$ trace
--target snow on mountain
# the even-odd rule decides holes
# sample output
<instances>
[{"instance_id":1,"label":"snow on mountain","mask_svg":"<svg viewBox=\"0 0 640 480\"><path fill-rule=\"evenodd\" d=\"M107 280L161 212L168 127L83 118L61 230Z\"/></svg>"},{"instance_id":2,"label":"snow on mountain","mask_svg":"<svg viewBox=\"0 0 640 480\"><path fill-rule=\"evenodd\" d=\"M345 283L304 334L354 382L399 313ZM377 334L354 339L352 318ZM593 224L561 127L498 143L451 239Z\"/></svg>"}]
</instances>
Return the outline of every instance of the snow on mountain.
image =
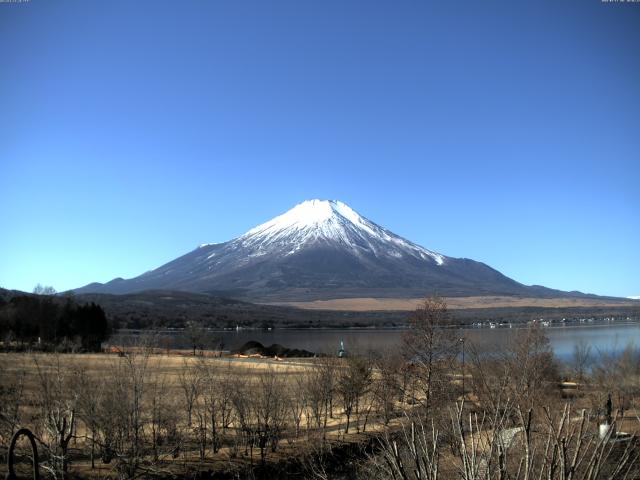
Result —
<instances>
[{"instance_id":1,"label":"snow on mountain","mask_svg":"<svg viewBox=\"0 0 640 480\"><path fill-rule=\"evenodd\" d=\"M636 296L631 296L627 297L628 299L635 300L640 300L640 295Z\"/></svg>"},{"instance_id":2,"label":"snow on mountain","mask_svg":"<svg viewBox=\"0 0 640 480\"><path fill-rule=\"evenodd\" d=\"M138 277L104 284L91 284L75 291L79 293L129 293L155 289L208 292L255 301L268 301L366 297L415 297L427 294L454 295L555 295L553 291L539 287L526 287L484 264L470 259L448 257L425 248L401 237L367 219L340 201L309 200L227 242L202 244L194 250Z\"/></svg>"},{"instance_id":3,"label":"snow on mountain","mask_svg":"<svg viewBox=\"0 0 640 480\"><path fill-rule=\"evenodd\" d=\"M408 255L424 259L431 258L439 265L443 264L446 257L405 240L361 216L347 205L339 201L317 200L308 200L297 205L285 213L250 230L235 241L241 243L242 247L255 250L254 255L273 253L283 249L285 255L294 254L307 244L316 242L335 243L350 249L356 254L372 253L377 256L390 256L398 258L404 255Z\"/></svg>"}]
</instances>

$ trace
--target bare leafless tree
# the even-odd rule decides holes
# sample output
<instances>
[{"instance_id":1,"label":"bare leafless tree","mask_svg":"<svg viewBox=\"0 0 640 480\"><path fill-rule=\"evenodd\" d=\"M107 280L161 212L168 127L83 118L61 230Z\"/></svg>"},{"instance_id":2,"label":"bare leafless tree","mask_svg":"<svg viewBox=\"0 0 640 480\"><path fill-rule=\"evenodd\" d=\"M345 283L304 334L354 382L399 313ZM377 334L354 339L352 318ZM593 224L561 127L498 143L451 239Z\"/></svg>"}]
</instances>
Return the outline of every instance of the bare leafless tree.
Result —
<instances>
[{"instance_id":1,"label":"bare leafless tree","mask_svg":"<svg viewBox=\"0 0 640 480\"><path fill-rule=\"evenodd\" d=\"M610 395L614 398L618 410L622 413L627 409L633 406L637 407L640 394L640 350L634 345L628 345L620 354L606 351L599 351L594 357L589 380L594 388L589 389L589 396L595 409L599 410L606 398Z\"/></svg>"},{"instance_id":2,"label":"bare leafless tree","mask_svg":"<svg viewBox=\"0 0 640 480\"><path fill-rule=\"evenodd\" d=\"M278 443L286 425L287 413L287 406L285 385L281 376L277 374L274 368L270 367L261 371L258 378L256 395L255 396L255 410L257 425L257 433L262 462L264 463L265 457L266 449L269 444L273 452L277 450Z\"/></svg>"},{"instance_id":3,"label":"bare leafless tree","mask_svg":"<svg viewBox=\"0 0 640 480\"><path fill-rule=\"evenodd\" d=\"M54 295L57 293L54 287L50 286L43 286L43 285L39 283L33 288L33 293L39 295Z\"/></svg>"},{"instance_id":4,"label":"bare leafless tree","mask_svg":"<svg viewBox=\"0 0 640 480\"><path fill-rule=\"evenodd\" d=\"M95 457L99 424L98 423L98 411L104 391L104 382L99 378L91 375L86 368L76 367L73 373L75 377L76 384L75 386L78 397L78 411L79 417L84 424L90 444L90 454L91 468L95 469Z\"/></svg>"},{"instance_id":5,"label":"bare leafless tree","mask_svg":"<svg viewBox=\"0 0 640 480\"><path fill-rule=\"evenodd\" d=\"M166 394L171 386L165 375L152 374L148 377L147 404L148 413L147 418L152 454L154 462L158 462L166 458L174 458L178 456L183 438L179 425L181 421L179 403L175 396Z\"/></svg>"},{"instance_id":6,"label":"bare leafless tree","mask_svg":"<svg viewBox=\"0 0 640 480\"><path fill-rule=\"evenodd\" d=\"M358 414L360 410L360 403L371 383L372 372L371 363L364 357L350 356L347 360L343 368L341 369L337 384L337 391L341 399L344 413L346 418L345 433L349 433L349 430L352 413ZM357 424L358 430L360 426Z\"/></svg>"},{"instance_id":7,"label":"bare leafless tree","mask_svg":"<svg viewBox=\"0 0 640 480\"><path fill-rule=\"evenodd\" d=\"M97 415L97 422L101 445L103 462L108 463L115 459L117 473L122 478L134 479L139 472L144 454L144 428L146 421L144 400L151 381L148 374L149 350L140 350L141 353L128 353L114 359L109 372L103 379L104 383L104 393L101 397Z\"/></svg>"},{"instance_id":8,"label":"bare leafless tree","mask_svg":"<svg viewBox=\"0 0 640 480\"><path fill-rule=\"evenodd\" d=\"M294 426L295 438L299 438L301 430L301 424L303 416L307 408L307 392L305 388L305 379L304 375L299 374L293 375L291 380L287 385L286 391L287 401L291 419Z\"/></svg>"},{"instance_id":9,"label":"bare leafless tree","mask_svg":"<svg viewBox=\"0 0 640 480\"><path fill-rule=\"evenodd\" d=\"M441 297L431 297L424 300L421 304L409 317L410 329L404 336L405 356L412 367L410 371L413 377L413 386L418 389L417 395L412 395L421 402L427 412L437 403L447 400L451 396L450 380L448 376L452 369L452 363L457 356L459 347L458 336L452 327L446 303Z\"/></svg>"},{"instance_id":10,"label":"bare leafless tree","mask_svg":"<svg viewBox=\"0 0 640 480\"><path fill-rule=\"evenodd\" d=\"M485 409L498 415L503 408L512 408L516 405L529 408L548 404L559 397L559 389L558 385L560 378L558 366L543 328L539 326L534 325L513 330L511 338L504 345L481 348L472 342L468 343L468 362L471 384L474 395Z\"/></svg>"},{"instance_id":11,"label":"bare leafless tree","mask_svg":"<svg viewBox=\"0 0 640 480\"><path fill-rule=\"evenodd\" d=\"M249 454L249 458L253 461L253 450L255 438L255 423L256 423L253 398L254 394L252 383L246 378L236 377L234 382L231 385L231 401L234 409L235 427L236 432L240 438L240 443L244 446L245 454Z\"/></svg>"},{"instance_id":12,"label":"bare leafless tree","mask_svg":"<svg viewBox=\"0 0 640 480\"><path fill-rule=\"evenodd\" d=\"M0 382L0 445L2 449L2 458L5 458L5 451L14 433L20 428L24 413L25 402L24 398L25 388L25 371L21 368L2 372Z\"/></svg>"},{"instance_id":13,"label":"bare leafless tree","mask_svg":"<svg viewBox=\"0 0 640 480\"><path fill-rule=\"evenodd\" d=\"M323 412L324 414L325 397L326 397L321 380L321 376L317 370L313 369L305 374L304 379L304 394L307 400L306 404L309 411L306 418L312 419L316 428L320 428L322 424Z\"/></svg>"},{"instance_id":14,"label":"bare leafless tree","mask_svg":"<svg viewBox=\"0 0 640 480\"><path fill-rule=\"evenodd\" d=\"M191 428L192 422L192 417L193 409L201 390L203 378L203 372L199 365L186 357L183 361L183 366L180 370L178 377L178 382L182 395L183 405L187 415L187 426Z\"/></svg>"},{"instance_id":15,"label":"bare leafless tree","mask_svg":"<svg viewBox=\"0 0 640 480\"><path fill-rule=\"evenodd\" d=\"M205 327L203 323L198 321L191 321L187 322L183 331L184 338L192 350L194 357L199 349L201 353L206 349L211 349L218 350L221 346L221 338L213 333Z\"/></svg>"},{"instance_id":16,"label":"bare leafless tree","mask_svg":"<svg viewBox=\"0 0 640 480\"><path fill-rule=\"evenodd\" d=\"M517 407L518 423L513 427L504 415L465 414L465 409L459 404L451 407L451 427L460 446L446 464L442 460L445 444L440 433L433 423L428 424L413 421L396 437L386 436L382 443L382 454L373 460L381 478L428 480L449 479L472 480L496 479L529 480L537 479L560 480L578 479L585 480L605 479L609 480L632 478L638 474L639 446L636 438L631 438L622 444L614 441L611 430L603 437L596 436L589 428L586 414L584 410L576 417L568 405L555 419L548 412L536 421L533 409L523 410Z\"/></svg>"},{"instance_id":17,"label":"bare leafless tree","mask_svg":"<svg viewBox=\"0 0 640 480\"><path fill-rule=\"evenodd\" d=\"M392 352L385 352L374 359L374 363L377 373L373 387L373 397L376 407L384 425L387 425L395 415L396 411L396 404L402 395L402 374L405 363L401 356Z\"/></svg>"},{"instance_id":18,"label":"bare leafless tree","mask_svg":"<svg viewBox=\"0 0 640 480\"><path fill-rule=\"evenodd\" d=\"M532 408L538 405L547 404L550 400L549 396L558 391L558 382L560 378L558 365L554 356L549 340L543 327L537 324L527 328L517 329L516 333L505 349L506 354L505 363L512 373L512 390L511 395L515 402L525 408Z\"/></svg>"},{"instance_id":19,"label":"bare leafless tree","mask_svg":"<svg viewBox=\"0 0 640 480\"><path fill-rule=\"evenodd\" d=\"M33 358L37 374L39 393L35 401L39 408L41 436L47 449L49 460L44 466L54 477L64 479L68 471L69 455L68 457L69 444L75 433L78 403L78 397L71 374L61 363L60 355L54 355L49 364L45 364L35 356Z\"/></svg>"},{"instance_id":20,"label":"bare leafless tree","mask_svg":"<svg viewBox=\"0 0 640 480\"><path fill-rule=\"evenodd\" d=\"M576 379L579 382L583 382L589 369L592 358L591 345L581 339L574 345L572 362L571 363L572 369Z\"/></svg>"},{"instance_id":21,"label":"bare leafless tree","mask_svg":"<svg viewBox=\"0 0 640 480\"><path fill-rule=\"evenodd\" d=\"M212 453L216 453L220 446L220 432L223 422L223 410L228 399L228 395L220 381L220 376L217 369L213 364L202 363L203 373L202 402L204 409L204 413L208 418L200 421L201 427L205 428L208 422L210 433ZM202 437L203 441L206 442L206 432Z\"/></svg>"},{"instance_id":22,"label":"bare leafless tree","mask_svg":"<svg viewBox=\"0 0 640 480\"><path fill-rule=\"evenodd\" d=\"M332 416L333 408L333 399L336 388L336 375L337 369L336 362L331 358L319 358L313 363L313 367L310 371L306 373L304 380L304 394L306 398L306 405L309 412L306 418L313 419L313 423L317 429L321 429L323 438L325 437L328 419Z\"/></svg>"}]
</instances>

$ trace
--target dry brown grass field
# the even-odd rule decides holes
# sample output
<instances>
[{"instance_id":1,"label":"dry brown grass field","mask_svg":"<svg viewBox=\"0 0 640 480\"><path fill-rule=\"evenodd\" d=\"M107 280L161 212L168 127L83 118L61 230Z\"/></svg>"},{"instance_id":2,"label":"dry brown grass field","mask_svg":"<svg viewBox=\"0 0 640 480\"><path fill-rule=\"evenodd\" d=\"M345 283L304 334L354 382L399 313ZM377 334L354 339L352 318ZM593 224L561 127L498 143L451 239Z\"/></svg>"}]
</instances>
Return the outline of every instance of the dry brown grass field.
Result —
<instances>
[{"instance_id":1,"label":"dry brown grass field","mask_svg":"<svg viewBox=\"0 0 640 480\"><path fill-rule=\"evenodd\" d=\"M445 299L449 309L493 308L516 307L548 307L552 308L571 307L604 307L639 306L638 302L620 300L584 298L526 298L507 296L475 296L471 297L449 297ZM346 298L340 299L319 300L302 302L288 302L279 304L314 310L377 311L414 311L425 298Z\"/></svg>"},{"instance_id":2,"label":"dry brown grass field","mask_svg":"<svg viewBox=\"0 0 640 480\"><path fill-rule=\"evenodd\" d=\"M457 361L458 338L449 331L417 326L402 352L369 357L292 359L224 357L139 347L116 353L82 354L0 353L0 453L4 459L10 434L22 425L35 432L41 452L43 474L52 478L208 478L201 472L217 472L218 478L270 478L292 472L303 478L394 478L384 471L389 462L375 463L395 451L388 439L396 437L401 445L408 425L425 421L438 432L442 479L459 478L459 442L470 440L474 430L463 429L456 435L457 424L476 425L485 455L492 455L497 431L519 431L523 415L534 414L537 435L542 437L570 406L564 428L576 429L585 417L585 438L596 438L608 393L612 395L617 430L633 435L640 432L640 372L634 351L617 358L602 358L588 366L554 365L545 334L540 328L518 331L519 339L497 355L468 348L466 366ZM337 457L332 464L323 463L328 453L353 449L355 457ZM22 455L21 470L25 474L29 466ZM334 473L349 464L349 473ZM438 352L438 361L428 352Z\"/></svg>"},{"instance_id":3,"label":"dry brown grass field","mask_svg":"<svg viewBox=\"0 0 640 480\"><path fill-rule=\"evenodd\" d=\"M138 460L142 470L154 475L170 475L187 471L237 471L262 462L258 440L252 440L249 448L241 431L261 420L260 415L272 415L271 423L278 423L277 450L271 437L264 453L268 462L275 463L314 452L319 443L359 443L382 428L383 422L376 411L374 395L368 386L363 386L358 411L352 414L348 434L342 403L336 393L326 406L323 398L309 399L306 406L302 402L317 381L336 381L342 366L333 360L218 357L173 352L169 354L145 352L142 348L122 354L105 353L98 354L0 353L0 382L3 386L20 385L20 424L31 428L44 445L54 443L48 428L45 407L59 412L67 409L67 418L74 409L75 425L69 451L69 471L82 477L113 478L124 476L115 461L104 464L97 450L93 469L88 454L91 434L89 422L81 413L81 397L87 394L86 388L94 389L99 397L94 408L100 408L100 399L131 405L130 390L140 389L140 430L146 444L153 443L151 429L159 428L162 421L152 418L154 406L158 401L168 410L179 448L179 454L170 446L162 447L159 455L152 454L148 445ZM228 426L217 425L220 445L214 453L211 447L211 434L199 445L203 428L211 431L211 412L213 408L206 399L215 392L228 403L230 419ZM104 412L103 416L133 414L131 409L121 412L116 405L105 403L101 407L114 410ZM113 386L128 390L122 398L109 399ZM192 412L188 412L188 389L193 389ZM210 390L216 381L225 382L221 390ZM5 434L0 443L5 449L8 438ZM371 383L380 376L371 371ZM315 391L319 398L327 392ZM239 419L241 414L252 418ZM326 373L336 378L327 378Z\"/></svg>"}]
</instances>

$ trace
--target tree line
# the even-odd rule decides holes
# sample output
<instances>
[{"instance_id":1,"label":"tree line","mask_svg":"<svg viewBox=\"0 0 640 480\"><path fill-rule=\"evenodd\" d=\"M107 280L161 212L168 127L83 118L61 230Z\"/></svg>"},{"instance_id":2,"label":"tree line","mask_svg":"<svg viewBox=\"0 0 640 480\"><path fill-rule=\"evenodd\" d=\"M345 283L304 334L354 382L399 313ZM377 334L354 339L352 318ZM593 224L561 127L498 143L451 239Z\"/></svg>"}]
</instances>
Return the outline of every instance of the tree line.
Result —
<instances>
[{"instance_id":1,"label":"tree line","mask_svg":"<svg viewBox=\"0 0 640 480\"><path fill-rule=\"evenodd\" d=\"M6 349L37 349L46 350L57 349L80 351L100 351L101 343L108 338L111 332L111 327L102 308L95 303L81 304L77 302L70 296L59 297L50 287L36 287L34 295L25 294L12 296L9 300L0 298L0 340Z\"/></svg>"}]
</instances>

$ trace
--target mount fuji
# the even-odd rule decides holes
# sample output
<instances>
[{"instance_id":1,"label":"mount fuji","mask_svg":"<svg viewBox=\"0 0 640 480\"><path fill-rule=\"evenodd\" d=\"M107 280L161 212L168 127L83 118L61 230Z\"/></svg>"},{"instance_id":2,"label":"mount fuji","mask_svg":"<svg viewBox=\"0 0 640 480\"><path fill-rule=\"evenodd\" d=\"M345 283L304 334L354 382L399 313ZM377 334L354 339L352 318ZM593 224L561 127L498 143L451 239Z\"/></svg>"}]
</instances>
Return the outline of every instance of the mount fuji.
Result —
<instances>
[{"instance_id":1,"label":"mount fuji","mask_svg":"<svg viewBox=\"0 0 640 480\"><path fill-rule=\"evenodd\" d=\"M206 244L158 268L131 279L115 279L105 284L93 283L76 290L76 293L132 293L148 290L174 290L221 295L257 301L302 301L334 298L389 297L409 298L433 294L448 296L514 295L533 296L567 296L571 294L536 286L526 286L511 279L485 264L470 259L449 257L423 247L401 237L367 219L340 201L310 200L299 204L285 213L250 230L238 238L220 244Z\"/></svg>"}]
</instances>

